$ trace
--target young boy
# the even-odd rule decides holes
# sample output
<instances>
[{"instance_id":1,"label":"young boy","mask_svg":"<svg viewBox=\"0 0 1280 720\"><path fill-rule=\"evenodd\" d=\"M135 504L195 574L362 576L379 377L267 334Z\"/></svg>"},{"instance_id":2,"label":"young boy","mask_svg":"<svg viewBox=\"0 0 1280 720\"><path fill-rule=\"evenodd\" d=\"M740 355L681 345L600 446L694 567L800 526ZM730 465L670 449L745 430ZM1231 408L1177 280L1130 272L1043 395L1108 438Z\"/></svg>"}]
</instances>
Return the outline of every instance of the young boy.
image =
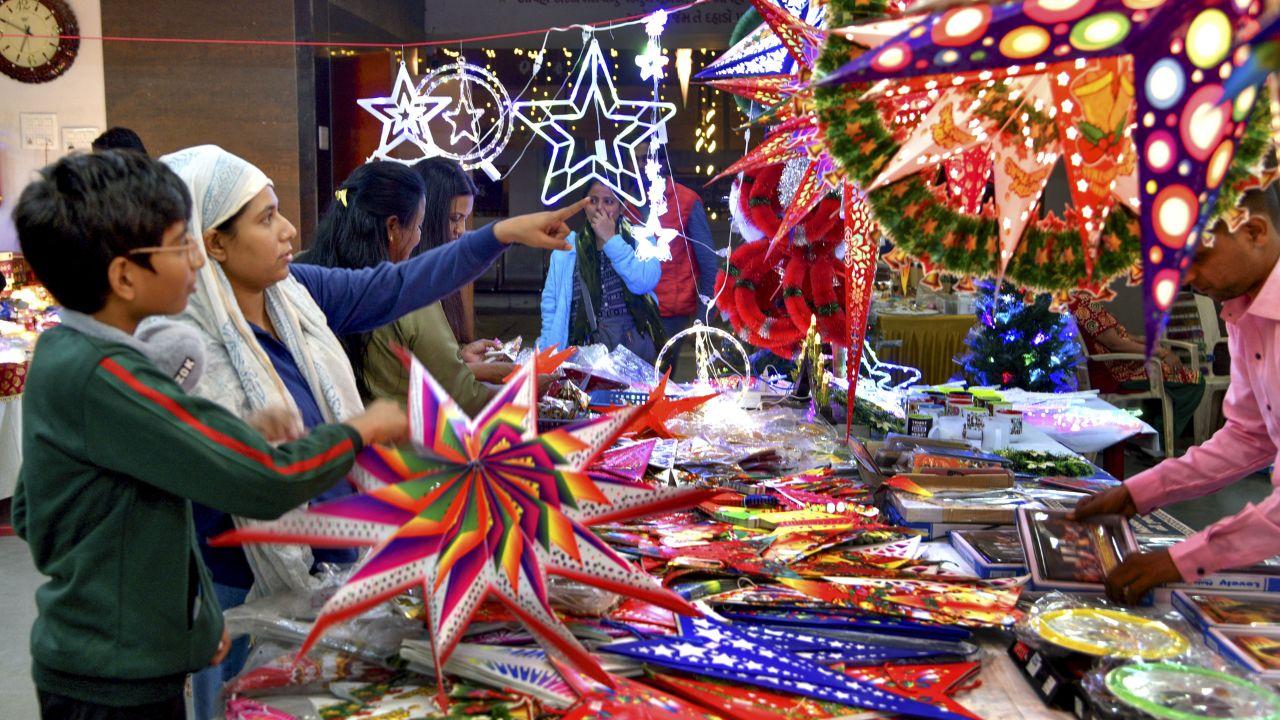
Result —
<instances>
[{"instance_id":1,"label":"young boy","mask_svg":"<svg viewBox=\"0 0 1280 720\"><path fill-rule=\"evenodd\" d=\"M192 500L238 515L273 519L341 480L365 443L400 441L407 433L406 415L392 403L379 403L346 424L315 427L308 437L276 447L219 405L189 396L148 360L133 332L145 317L181 312L204 257L186 229L192 203L183 182L166 166L137 153L113 151L68 157L44 169L22 195L14 215L22 249L35 272L64 310L64 325L46 332L37 344L26 385L23 412L23 463L13 501L14 530L29 544L37 568L50 579L36 592L38 615L31 633L32 670L43 718L184 718L183 677L220 660L229 645L211 582L193 537Z\"/></svg>"}]
</instances>

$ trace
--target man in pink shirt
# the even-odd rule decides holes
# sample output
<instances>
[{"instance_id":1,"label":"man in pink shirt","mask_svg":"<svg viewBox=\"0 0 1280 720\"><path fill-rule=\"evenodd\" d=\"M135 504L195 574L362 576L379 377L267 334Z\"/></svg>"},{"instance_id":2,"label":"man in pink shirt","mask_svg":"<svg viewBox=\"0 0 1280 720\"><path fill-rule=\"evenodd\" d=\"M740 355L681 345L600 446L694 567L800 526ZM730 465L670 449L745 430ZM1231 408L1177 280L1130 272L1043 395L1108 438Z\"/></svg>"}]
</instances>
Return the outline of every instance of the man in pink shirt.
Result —
<instances>
[{"instance_id":1,"label":"man in pink shirt","mask_svg":"<svg viewBox=\"0 0 1280 720\"><path fill-rule=\"evenodd\" d=\"M1128 480L1122 485L1082 501L1073 512L1077 520L1101 513L1121 513L1128 516L1210 494L1261 468L1276 464L1280 441L1280 315L1280 189L1275 185L1247 193L1241 203L1250 215L1232 232L1221 222L1214 229L1212 245L1200 247L1187 274L1187 282L1195 291L1221 302L1232 362L1230 384L1222 406L1226 425L1205 443ZM1134 604L1153 586L1181 580L1191 582L1220 570L1246 566L1280 554L1280 493L1278 489L1257 506L1250 504L1235 515L1223 519L1166 550L1131 555L1107 576L1107 593L1113 600Z\"/></svg>"}]
</instances>

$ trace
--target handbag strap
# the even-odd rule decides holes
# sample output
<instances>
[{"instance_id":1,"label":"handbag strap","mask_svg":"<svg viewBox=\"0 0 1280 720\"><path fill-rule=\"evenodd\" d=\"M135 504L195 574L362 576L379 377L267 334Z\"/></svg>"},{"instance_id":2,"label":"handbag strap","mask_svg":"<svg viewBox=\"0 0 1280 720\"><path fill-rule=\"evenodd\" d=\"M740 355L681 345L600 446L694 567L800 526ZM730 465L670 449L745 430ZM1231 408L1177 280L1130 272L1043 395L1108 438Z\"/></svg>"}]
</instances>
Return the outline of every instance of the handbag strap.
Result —
<instances>
[{"instance_id":1,"label":"handbag strap","mask_svg":"<svg viewBox=\"0 0 1280 720\"><path fill-rule=\"evenodd\" d=\"M597 331L598 327L595 310L593 304L590 293L580 272L575 272L575 275L581 296L590 332L593 336Z\"/></svg>"}]
</instances>

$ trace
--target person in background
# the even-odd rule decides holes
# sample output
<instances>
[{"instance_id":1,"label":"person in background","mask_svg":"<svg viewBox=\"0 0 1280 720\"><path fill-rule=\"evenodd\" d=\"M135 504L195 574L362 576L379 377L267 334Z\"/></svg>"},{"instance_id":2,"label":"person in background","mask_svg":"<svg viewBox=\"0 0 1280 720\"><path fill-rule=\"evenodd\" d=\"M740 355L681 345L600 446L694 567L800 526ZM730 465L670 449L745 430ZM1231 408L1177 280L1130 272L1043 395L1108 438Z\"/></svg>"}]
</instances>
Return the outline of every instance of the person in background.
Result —
<instances>
[{"instance_id":1,"label":"person in background","mask_svg":"<svg viewBox=\"0 0 1280 720\"><path fill-rule=\"evenodd\" d=\"M145 155L149 153L138 134L131 129L123 127L113 127L100 134L92 143L92 149L96 152L114 149L131 150Z\"/></svg>"},{"instance_id":2,"label":"person in background","mask_svg":"<svg viewBox=\"0 0 1280 720\"><path fill-rule=\"evenodd\" d=\"M1068 304L1090 355L1113 353L1145 353L1144 339L1131 337L1126 329L1101 303L1084 293L1073 293ZM1174 421L1173 426L1174 438L1180 437L1193 418L1205 391L1204 379L1182 364L1177 354L1169 346L1158 346L1155 353L1162 363L1164 387L1172 402ZM1105 393L1124 392L1146 392L1151 388L1145 364L1138 361L1110 361L1103 363L1088 363L1091 387Z\"/></svg>"},{"instance_id":3,"label":"person in background","mask_svg":"<svg viewBox=\"0 0 1280 720\"><path fill-rule=\"evenodd\" d=\"M365 444L403 440L409 428L403 410L386 402L337 424L318 425L308 437L276 445L289 425L281 412L260 414L255 427L218 404L188 394L152 361L156 350L137 337L138 324L149 318L183 311L205 259L187 225L192 199L182 181L164 164L130 151L70 155L47 168L25 189L13 215L24 256L62 308L62 324L44 333L37 342L24 392L23 461L13 500L13 525L46 580L36 592L37 615L30 632L31 671L43 720L185 720L185 675L221 662L231 646L209 573L196 546L191 501L258 519L274 519L342 479Z\"/></svg>"},{"instance_id":4,"label":"person in background","mask_svg":"<svg viewBox=\"0 0 1280 720\"><path fill-rule=\"evenodd\" d=\"M479 192L471 177L456 161L442 157L424 159L413 166L422 178L426 189L426 212L424 216L422 235L423 241L417 252L423 252L458 239L465 233L474 209L474 201ZM501 383L514 367L509 363L485 361L485 352L502 346L498 339L476 339L468 329L474 325L474 318L467 313L472 312L460 291L445 298L440 303L456 344L461 346L461 356L478 380L487 383Z\"/></svg>"},{"instance_id":5,"label":"person in background","mask_svg":"<svg viewBox=\"0 0 1280 720\"><path fill-rule=\"evenodd\" d=\"M664 337L661 320L652 292L661 279L661 263L655 259L640 260L635 254L635 243L621 223L622 205L612 190L596 179L590 184L587 194L587 223L585 228L568 236L571 249L553 252L541 299L541 334L537 341L538 348L580 346L601 343L612 349L621 344L649 363L654 362Z\"/></svg>"},{"instance_id":6,"label":"person in background","mask_svg":"<svg viewBox=\"0 0 1280 720\"><path fill-rule=\"evenodd\" d=\"M1222 406L1226 424L1212 438L1178 458L1169 459L1115 487L1082 500L1072 513L1079 521L1100 514L1118 513L1130 516L1213 493L1258 470L1280 462L1280 260L1280 193L1275 185L1246 192L1241 202L1248 215L1233 230L1220 221L1196 253L1185 280L1196 291L1221 303L1232 358L1230 383ZM1280 489L1275 489L1265 500L1221 520L1167 549L1130 555L1107 575L1106 590L1111 599L1134 605L1154 586L1176 581L1195 582L1220 570L1244 567L1280 554Z\"/></svg>"},{"instance_id":7,"label":"person in background","mask_svg":"<svg viewBox=\"0 0 1280 720\"><path fill-rule=\"evenodd\" d=\"M245 417L263 407L282 405L295 411L295 433L328 422L339 422L363 409L356 378L338 336L370 332L447 295L479 276L513 241L549 249L565 247L569 230L563 221L584 206L506 219L412 260L353 270L292 264L298 238L296 228L280 214L273 184L258 168L219 147L206 145L183 150L162 158L188 186L193 202L191 228L209 261L201 269L194 294L179 319L203 334L207 358L204 373L194 392ZM213 574L215 598L225 609L245 602L251 587L264 595L287 589L311 589L310 573L315 562L350 563L357 557L351 550L305 550L305 546L265 545L242 548L208 548L207 539L234 526L230 514L198 505L194 512L202 553ZM220 683L238 673L248 651L241 639L221 666L198 674L192 684L198 720L211 716ZM414 216L394 226L396 244L409 249L417 245L423 210L420 180L409 171L404 182L417 183ZM361 188L344 185L336 194L337 205L350 205ZM323 501L352 491L343 484L316 498ZM384 228L378 227L378 239L387 238Z\"/></svg>"},{"instance_id":8,"label":"person in background","mask_svg":"<svg viewBox=\"0 0 1280 720\"><path fill-rule=\"evenodd\" d=\"M313 248L301 256L297 262L331 268L363 269L375 267L386 262L399 263L419 254L424 247L436 247L462 237L475 188L460 168L448 160L439 159L456 167L456 174L445 179L434 177L430 203L424 200L422 173L398 163L374 162L356 169L338 191L344 199L333 203L319 225ZM481 357L492 343L483 341L460 349L447 318L446 301L453 298L452 309L462 312L457 294L412 312L373 331L341 337L364 401L380 398L407 403L408 370L394 348L405 348L415 355L468 414L476 414L496 391L480 382L462 357ZM498 383L514 368L510 364L494 367L490 373ZM428 243L421 242L424 231L449 234ZM451 216L455 223L438 222Z\"/></svg>"},{"instance_id":9,"label":"person in background","mask_svg":"<svg viewBox=\"0 0 1280 720\"><path fill-rule=\"evenodd\" d=\"M659 218L663 227L680 233L670 242L671 259L661 262L661 277L654 291L665 336L669 338L690 327L697 320L706 321L706 306L700 298L713 296L717 272L724 261L716 252L704 205L698 193L668 177L665 194L666 212ZM675 372L684 338L680 338L669 351L663 367ZM628 219L637 224L643 224L647 218L647 209L627 206Z\"/></svg>"}]
</instances>

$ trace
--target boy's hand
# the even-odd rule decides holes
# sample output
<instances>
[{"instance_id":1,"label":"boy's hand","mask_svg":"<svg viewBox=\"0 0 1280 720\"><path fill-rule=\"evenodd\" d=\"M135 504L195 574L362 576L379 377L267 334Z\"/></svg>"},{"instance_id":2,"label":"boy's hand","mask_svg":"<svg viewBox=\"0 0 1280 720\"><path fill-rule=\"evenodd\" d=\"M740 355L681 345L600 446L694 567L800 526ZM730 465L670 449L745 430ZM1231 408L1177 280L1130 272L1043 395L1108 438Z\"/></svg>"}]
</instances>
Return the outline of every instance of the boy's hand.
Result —
<instances>
[{"instance_id":1,"label":"boy's hand","mask_svg":"<svg viewBox=\"0 0 1280 720\"><path fill-rule=\"evenodd\" d=\"M359 432L365 445L376 444L395 444L408 438L409 427L406 411L397 404L387 400L377 400L368 406L365 412L347 421L347 424Z\"/></svg>"},{"instance_id":2,"label":"boy's hand","mask_svg":"<svg viewBox=\"0 0 1280 720\"><path fill-rule=\"evenodd\" d=\"M460 355L464 363L468 364L485 362L486 358L486 353L490 350L496 350L502 347L501 343L497 340L481 339L468 344L460 348Z\"/></svg>"},{"instance_id":3,"label":"boy's hand","mask_svg":"<svg viewBox=\"0 0 1280 720\"><path fill-rule=\"evenodd\" d=\"M1137 604L1151 588L1168 583L1181 581L1182 577L1167 548L1152 552L1145 552L1130 556L1112 570L1106 579L1106 594L1113 601L1129 605Z\"/></svg>"},{"instance_id":4,"label":"boy's hand","mask_svg":"<svg viewBox=\"0 0 1280 720\"><path fill-rule=\"evenodd\" d=\"M275 443L288 442L299 439L304 436L305 428L297 413L284 407L269 407L251 414L245 421L261 434L268 442Z\"/></svg>"},{"instance_id":5,"label":"boy's hand","mask_svg":"<svg viewBox=\"0 0 1280 720\"><path fill-rule=\"evenodd\" d=\"M570 249L566 239L571 232L566 222L589 204L590 198L583 198L581 201L562 209L518 216L499 221L494 227L494 235L503 245L516 243L532 247L553 250L566 250Z\"/></svg>"},{"instance_id":6,"label":"boy's hand","mask_svg":"<svg viewBox=\"0 0 1280 720\"><path fill-rule=\"evenodd\" d=\"M221 664L228 654L230 649L231 641L228 631L224 624L222 636L218 645L214 656L210 663L210 666L217 666Z\"/></svg>"},{"instance_id":7,"label":"boy's hand","mask_svg":"<svg viewBox=\"0 0 1280 720\"><path fill-rule=\"evenodd\" d=\"M1126 517L1131 517L1137 513L1136 506L1126 486L1121 485L1093 495L1080 501L1067 517L1072 520L1081 521L1095 515L1104 514L1120 514Z\"/></svg>"}]
</instances>

